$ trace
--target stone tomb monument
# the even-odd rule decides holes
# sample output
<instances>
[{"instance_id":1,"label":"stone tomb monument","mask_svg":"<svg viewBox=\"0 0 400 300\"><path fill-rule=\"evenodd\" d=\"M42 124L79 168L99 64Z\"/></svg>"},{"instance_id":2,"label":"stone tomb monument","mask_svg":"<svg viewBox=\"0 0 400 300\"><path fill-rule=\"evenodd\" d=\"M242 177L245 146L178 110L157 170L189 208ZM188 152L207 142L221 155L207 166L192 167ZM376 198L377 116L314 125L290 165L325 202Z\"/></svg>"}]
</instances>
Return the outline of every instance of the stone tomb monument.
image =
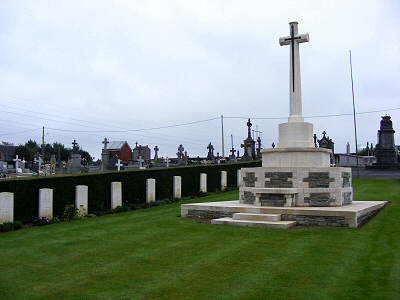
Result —
<instances>
[{"instance_id":1,"label":"stone tomb monument","mask_svg":"<svg viewBox=\"0 0 400 300\"><path fill-rule=\"evenodd\" d=\"M330 160L331 150L324 148L316 148L313 139L313 125L304 121L302 114L302 104L300 70L299 43L308 42L309 38L308 34L298 34L298 22L290 22L290 36L279 38L280 46L290 45L290 77L289 84L290 106L290 114L286 123L279 124L279 142L277 148L261 150L262 156L262 167L241 169L239 195L239 201L218 202L205 204L182 205L182 216L190 218L202 218L206 215L213 216L212 224L229 224L234 225L287 228L296 224L341 227L356 227L363 223L364 216L369 216L384 206L386 202L373 203L369 201L358 201L357 205L353 205L353 196L351 168L330 167Z\"/></svg>"}]
</instances>

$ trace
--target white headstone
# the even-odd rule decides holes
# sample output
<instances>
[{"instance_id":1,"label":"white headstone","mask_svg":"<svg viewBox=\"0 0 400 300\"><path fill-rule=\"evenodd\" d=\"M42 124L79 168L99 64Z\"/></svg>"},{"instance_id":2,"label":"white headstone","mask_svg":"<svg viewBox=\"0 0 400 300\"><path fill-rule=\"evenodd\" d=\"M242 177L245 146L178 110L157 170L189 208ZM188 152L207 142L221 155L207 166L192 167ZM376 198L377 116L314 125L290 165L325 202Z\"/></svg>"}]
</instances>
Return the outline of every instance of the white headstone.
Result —
<instances>
[{"instance_id":1,"label":"white headstone","mask_svg":"<svg viewBox=\"0 0 400 300\"><path fill-rule=\"evenodd\" d=\"M75 191L75 206L77 210L78 215L81 216L86 215L88 212L88 186L82 185L77 185Z\"/></svg>"},{"instance_id":2,"label":"white headstone","mask_svg":"<svg viewBox=\"0 0 400 300\"><path fill-rule=\"evenodd\" d=\"M239 188L241 184L241 169L238 169L237 172L237 187Z\"/></svg>"},{"instance_id":3,"label":"white headstone","mask_svg":"<svg viewBox=\"0 0 400 300\"><path fill-rule=\"evenodd\" d=\"M177 198L180 199L181 197L181 176L174 176L173 179L173 198Z\"/></svg>"},{"instance_id":4,"label":"white headstone","mask_svg":"<svg viewBox=\"0 0 400 300\"><path fill-rule=\"evenodd\" d=\"M155 179L149 178L146 182L146 202L148 203L156 200L156 193L155 186L156 182Z\"/></svg>"},{"instance_id":5,"label":"white headstone","mask_svg":"<svg viewBox=\"0 0 400 300\"><path fill-rule=\"evenodd\" d=\"M221 191L224 191L227 187L227 171L221 171Z\"/></svg>"},{"instance_id":6,"label":"white headstone","mask_svg":"<svg viewBox=\"0 0 400 300\"><path fill-rule=\"evenodd\" d=\"M113 209L117 207L118 206L122 206L122 183L120 182L111 182L111 209Z\"/></svg>"},{"instance_id":7,"label":"white headstone","mask_svg":"<svg viewBox=\"0 0 400 300\"><path fill-rule=\"evenodd\" d=\"M1 192L0 195L0 224L1 224L5 222L14 222L14 194L9 192Z\"/></svg>"},{"instance_id":8,"label":"white headstone","mask_svg":"<svg viewBox=\"0 0 400 300\"><path fill-rule=\"evenodd\" d=\"M39 190L39 209L38 216L41 217L46 217L52 219L53 217L53 189L44 188Z\"/></svg>"},{"instance_id":9,"label":"white headstone","mask_svg":"<svg viewBox=\"0 0 400 300\"><path fill-rule=\"evenodd\" d=\"M202 192L206 193L207 191L207 174L205 173L201 173L200 176L200 192Z\"/></svg>"}]
</instances>

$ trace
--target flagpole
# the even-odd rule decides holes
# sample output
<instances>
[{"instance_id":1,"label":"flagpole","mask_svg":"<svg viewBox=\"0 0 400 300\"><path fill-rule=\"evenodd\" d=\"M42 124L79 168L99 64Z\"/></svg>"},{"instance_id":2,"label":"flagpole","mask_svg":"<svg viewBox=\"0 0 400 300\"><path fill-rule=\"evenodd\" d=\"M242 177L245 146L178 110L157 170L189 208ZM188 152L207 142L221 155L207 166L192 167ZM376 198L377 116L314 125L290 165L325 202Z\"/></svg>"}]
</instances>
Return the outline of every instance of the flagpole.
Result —
<instances>
[{"instance_id":1,"label":"flagpole","mask_svg":"<svg viewBox=\"0 0 400 300\"><path fill-rule=\"evenodd\" d=\"M358 147L357 136L356 117L355 102L354 91L353 76L352 65L351 52L349 49L350 59L351 78L352 95L353 109L353 115L354 129L355 139L356 153L356 157L357 163L356 161L357 169L357 178L359 178L359 163Z\"/></svg>"}]
</instances>

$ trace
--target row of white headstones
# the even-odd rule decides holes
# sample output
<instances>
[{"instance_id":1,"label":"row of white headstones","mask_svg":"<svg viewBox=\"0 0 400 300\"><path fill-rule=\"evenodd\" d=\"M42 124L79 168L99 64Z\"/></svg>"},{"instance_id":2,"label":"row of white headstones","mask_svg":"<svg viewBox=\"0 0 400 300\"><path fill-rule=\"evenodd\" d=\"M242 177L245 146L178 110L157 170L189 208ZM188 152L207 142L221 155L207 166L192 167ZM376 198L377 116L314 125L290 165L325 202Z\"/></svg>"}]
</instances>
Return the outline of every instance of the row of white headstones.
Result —
<instances>
[{"instance_id":1,"label":"row of white headstones","mask_svg":"<svg viewBox=\"0 0 400 300\"><path fill-rule=\"evenodd\" d=\"M14 193L8 192L0 192L0 224L7 222L14 222ZM51 219L53 218L53 190L48 188L39 189L39 202L38 217L45 217ZM88 186L82 185L78 185L75 189L75 207L78 211L78 215L86 215L88 212L88 197L89 191ZM122 205L122 182L111 182L111 210ZM146 202L156 201L156 179L150 178L146 180ZM173 198L181 198L181 176L173 176ZM207 192L207 173L200 173L200 192ZM221 190L225 190L227 187L227 171L221 171ZM238 170L238 187L240 180L240 170Z\"/></svg>"}]
</instances>

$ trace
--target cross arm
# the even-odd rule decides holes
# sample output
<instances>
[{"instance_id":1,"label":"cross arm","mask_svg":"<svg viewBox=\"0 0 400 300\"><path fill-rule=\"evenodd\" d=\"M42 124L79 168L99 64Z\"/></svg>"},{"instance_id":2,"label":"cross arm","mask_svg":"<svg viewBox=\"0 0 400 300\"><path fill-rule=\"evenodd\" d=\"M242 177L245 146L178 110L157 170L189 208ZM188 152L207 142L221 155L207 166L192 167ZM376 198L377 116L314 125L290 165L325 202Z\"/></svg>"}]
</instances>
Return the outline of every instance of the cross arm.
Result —
<instances>
[{"instance_id":1,"label":"cross arm","mask_svg":"<svg viewBox=\"0 0 400 300\"><path fill-rule=\"evenodd\" d=\"M309 34L299 34L301 35L297 35L293 38L296 42L300 43L305 42L309 42L310 38L309 39ZM279 43L281 46L285 45L289 45L293 39L289 36L285 37L280 37L279 39Z\"/></svg>"}]
</instances>

